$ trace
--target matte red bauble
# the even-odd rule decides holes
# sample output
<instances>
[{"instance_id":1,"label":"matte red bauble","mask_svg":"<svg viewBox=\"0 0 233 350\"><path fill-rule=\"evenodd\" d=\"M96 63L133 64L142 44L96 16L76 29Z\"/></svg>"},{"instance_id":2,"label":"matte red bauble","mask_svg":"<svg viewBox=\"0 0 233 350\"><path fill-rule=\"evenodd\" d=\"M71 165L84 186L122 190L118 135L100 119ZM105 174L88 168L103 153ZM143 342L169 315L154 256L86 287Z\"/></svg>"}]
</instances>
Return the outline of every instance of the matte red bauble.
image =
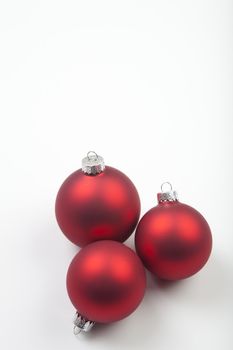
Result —
<instances>
[{"instance_id":1,"label":"matte red bauble","mask_svg":"<svg viewBox=\"0 0 233 350\"><path fill-rule=\"evenodd\" d=\"M89 155L83 159L83 166L68 177L62 185L57 195L55 212L58 224L67 238L77 245L84 246L94 241L108 239L122 242L126 240L134 230L138 221L140 213L140 201L138 193L134 185L127 176L115 168L108 166L104 166L103 158L95 154Z\"/></svg>"},{"instance_id":2,"label":"matte red bauble","mask_svg":"<svg viewBox=\"0 0 233 350\"><path fill-rule=\"evenodd\" d=\"M118 242L106 240L92 243L83 248L74 258L69 267L67 274L67 291L72 303L78 312L75 322L75 326L83 330L88 330L91 322L107 323L120 320L131 314L137 307L140 303L144 295L146 283L145 270L140 260L133 250Z\"/></svg>"},{"instance_id":3,"label":"matte red bauble","mask_svg":"<svg viewBox=\"0 0 233 350\"><path fill-rule=\"evenodd\" d=\"M191 207L178 201L176 192L171 190L167 192L158 193L159 204L147 212L140 221L137 228L135 238L135 243L137 252L147 269L160 278L170 280L176 280L186 278L198 272L206 263L210 255L212 247L212 239L210 227L204 217L198 211Z\"/></svg>"}]
</instances>

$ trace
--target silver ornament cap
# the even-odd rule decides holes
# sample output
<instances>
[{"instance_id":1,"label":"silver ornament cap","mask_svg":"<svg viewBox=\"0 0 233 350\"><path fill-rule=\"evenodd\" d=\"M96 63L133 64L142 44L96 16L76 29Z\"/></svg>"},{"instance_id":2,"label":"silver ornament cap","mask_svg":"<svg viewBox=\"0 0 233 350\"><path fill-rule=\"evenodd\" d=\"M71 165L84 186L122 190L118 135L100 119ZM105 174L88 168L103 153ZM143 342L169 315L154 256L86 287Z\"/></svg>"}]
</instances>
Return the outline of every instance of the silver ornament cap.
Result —
<instances>
[{"instance_id":1,"label":"silver ornament cap","mask_svg":"<svg viewBox=\"0 0 233 350\"><path fill-rule=\"evenodd\" d=\"M73 330L75 335L77 335L81 332L89 332L96 322L92 321L86 319L77 311L75 315L73 323L74 323L74 328Z\"/></svg>"},{"instance_id":2,"label":"silver ornament cap","mask_svg":"<svg viewBox=\"0 0 233 350\"><path fill-rule=\"evenodd\" d=\"M90 175L96 175L104 171L105 167L104 161L103 157L102 157L95 152L93 151L89 151L86 157L82 159L82 170L85 174Z\"/></svg>"},{"instance_id":3,"label":"silver ornament cap","mask_svg":"<svg viewBox=\"0 0 233 350\"><path fill-rule=\"evenodd\" d=\"M159 203L167 202L171 202L178 201L178 195L176 191L173 191L173 190L172 186L170 182L164 182L161 186L161 192L157 194L157 198ZM166 190L165 191L165 186L167 187L168 185L168 189Z\"/></svg>"}]
</instances>

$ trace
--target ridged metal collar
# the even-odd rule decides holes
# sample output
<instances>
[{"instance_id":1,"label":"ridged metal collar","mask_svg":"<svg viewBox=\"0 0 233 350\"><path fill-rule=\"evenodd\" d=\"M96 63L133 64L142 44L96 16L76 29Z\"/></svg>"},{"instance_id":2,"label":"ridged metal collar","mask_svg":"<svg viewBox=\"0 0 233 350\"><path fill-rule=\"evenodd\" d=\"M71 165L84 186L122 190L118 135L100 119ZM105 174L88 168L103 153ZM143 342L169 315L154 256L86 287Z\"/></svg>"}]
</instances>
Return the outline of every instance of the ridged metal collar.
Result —
<instances>
[{"instance_id":1,"label":"ridged metal collar","mask_svg":"<svg viewBox=\"0 0 233 350\"><path fill-rule=\"evenodd\" d=\"M91 175L95 175L100 173L104 171L105 167L104 161L103 157L102 157L98 155L94 151L90 151L86 154L88 155L82 160L82 171L86 174Z\"/></svg>"},{"instance_id":2,"label":"ridged metal collar","mask_svg":"<svg viewBox=\"0 0 233 350\"><path fill-rule=\"evenodd\" d=\"M171 202L178 201L178 195L176 191L173 191L172 186L169 182L164 182L161 186L161 192L157 194L157 198L159 203L167 202ZM167 191L164 191L165 184L166 185L167 185L171 188Z\"/></svg>"},{"instance_id":3,"label":"ridged metal collar","mask_svg":"<svg viewBox=\"0 0 233 350\"><path fill-rule=\"evenodd\" d=\"M90 331L93 326L94 326L95 322L86 319L77 311L75 315L74 322L73 320L74 325L74 329L73 330L75 335L77 335L81 332L83 331L86 332Z\"/></svg>"}]
</instances>

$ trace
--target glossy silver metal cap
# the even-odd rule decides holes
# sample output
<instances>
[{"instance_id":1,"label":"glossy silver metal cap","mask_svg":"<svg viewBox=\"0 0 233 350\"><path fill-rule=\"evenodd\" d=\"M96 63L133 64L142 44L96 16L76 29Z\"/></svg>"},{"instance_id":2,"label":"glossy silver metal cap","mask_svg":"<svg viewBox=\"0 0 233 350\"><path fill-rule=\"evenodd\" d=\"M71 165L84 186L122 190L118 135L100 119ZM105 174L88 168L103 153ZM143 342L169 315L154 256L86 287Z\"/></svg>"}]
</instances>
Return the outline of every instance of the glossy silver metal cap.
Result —
<instances>
[{"instance_id":1,"label":"glossy silver metal cap","mask_svg":"<svg viewBox=\"0 0 233 350\"><path fill-rule=\"evenodd\" d=\"M90 331L93 326L94 326L95 323L96 322L85 319L82 315L80 315L78 311L77 311L75 315L74 322L73 320L74 325L74 329L73 330L75 335L77 335L81 332L83 331L86 332Z\"/></svg>"},{"instance_id":2,"label":"glossy silver metal cap","mask_svg":"<svg viewBox=\"0 0 233 350\"><path fill-rule=\"evenodd\" d=\"M178 195L176 191L173 191L172 186L169 182L164 182L161 186L161 192L157 194L157 198L159 203L166 202L171 202L178 201ZM165 191L164 189L167 185L169 186L169 190Z\"/></svg>"},{"instance_id":3,"label":"glossy silver metal cap","mask_svg":"<svg viewBox=\"0 0 233 350\"><path fill-rule=\"evenodd\" d=\"M82 161L82 170L85 174L90 175L95 175L100 173L104 171L105 167L104 160L103 158L93 151L89 151L87 154L87 155Z\"/></svg>"}]
</instances>

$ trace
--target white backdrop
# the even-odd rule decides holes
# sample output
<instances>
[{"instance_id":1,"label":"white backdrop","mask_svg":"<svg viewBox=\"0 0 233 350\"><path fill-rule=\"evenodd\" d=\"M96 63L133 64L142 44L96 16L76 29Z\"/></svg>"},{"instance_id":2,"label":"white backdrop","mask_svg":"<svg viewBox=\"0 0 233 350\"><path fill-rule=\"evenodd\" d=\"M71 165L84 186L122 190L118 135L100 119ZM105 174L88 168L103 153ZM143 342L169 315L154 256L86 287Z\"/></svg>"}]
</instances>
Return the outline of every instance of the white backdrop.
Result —
<instances>
[{"instance_id":1,"label":"white backdrop","mask_svg":"<svg viewBox=\"0 0 233 350\"><path fill-rule=\"evenodd\" d=\"M185 0L63 1L53 0L31 1L2 0L0 4L0 116L1 120L0 141L1 180L0 185L0 347L4 350L49 350L53 349L112 350L118 349L195 350L229 350L233 348L232 324L233 261L232 248L233 240L232 197L233 191L232 142L233 46L233 4L231 0ZM142 305L127 319L107 326L96 326L91 333L78 339L72 334L72 319L74 310L66 294L65 277L68 264L77 250L60 232L54 217L54 202L59 185L71 172L80 167L82 158L90 150L94 150L103 156L107 164L122 170L134 181L142 200L142 214L156 204L156 195L162 182L170 181L178 192L181 201L193 206L203 213L212 228L214 243L211 259L204 269L194 277L175 284L157 283L148 275L148 287ZM133 235L126 243L133 248Z\"/></svg>"}]
</instances>

